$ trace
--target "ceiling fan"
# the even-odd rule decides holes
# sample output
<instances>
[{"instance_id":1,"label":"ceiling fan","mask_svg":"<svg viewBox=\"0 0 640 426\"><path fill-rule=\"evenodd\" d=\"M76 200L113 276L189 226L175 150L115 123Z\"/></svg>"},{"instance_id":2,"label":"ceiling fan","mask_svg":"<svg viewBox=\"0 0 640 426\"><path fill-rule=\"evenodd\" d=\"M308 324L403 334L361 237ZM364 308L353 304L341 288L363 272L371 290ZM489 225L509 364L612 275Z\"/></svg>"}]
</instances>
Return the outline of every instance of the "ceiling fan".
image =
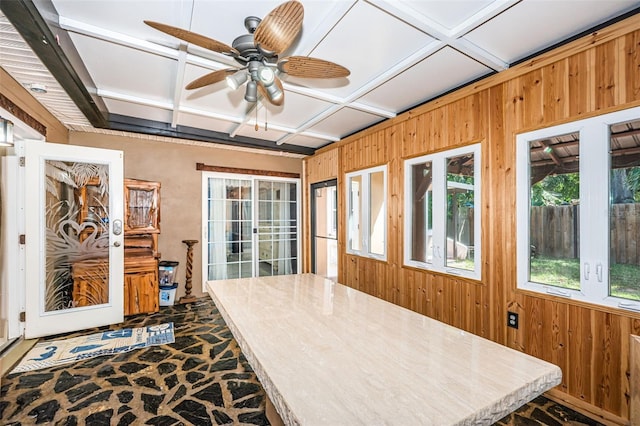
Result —
<instances>
[{"instance_id":1,"label":"ceiling fan","mask_svg":"<svg viewBox=\"0 0 640 426\"><path fill-rule=\"evenodd\" d=\"M146 24L160 31L209 50L233 57L242 66L238 68L228 68L215 71L198 78L187 85L186 89L196 89L225 80L231 89L236 89L246 83L245 100L249 102L256 102L258 92L271 103L278 106L284 103L284 89L276 71L297 77L310 78L336 78L349 76L350 71L341 65L325 60L303 56L278 57L289 48L301 30L304 13L303 5L298 1L288 1L275 8L263 19L253 16L246 17L244 23L248 33L237 37L230 46L218 41L190 31L156 22L145 20Z\"/></svg>"}]
</instances>

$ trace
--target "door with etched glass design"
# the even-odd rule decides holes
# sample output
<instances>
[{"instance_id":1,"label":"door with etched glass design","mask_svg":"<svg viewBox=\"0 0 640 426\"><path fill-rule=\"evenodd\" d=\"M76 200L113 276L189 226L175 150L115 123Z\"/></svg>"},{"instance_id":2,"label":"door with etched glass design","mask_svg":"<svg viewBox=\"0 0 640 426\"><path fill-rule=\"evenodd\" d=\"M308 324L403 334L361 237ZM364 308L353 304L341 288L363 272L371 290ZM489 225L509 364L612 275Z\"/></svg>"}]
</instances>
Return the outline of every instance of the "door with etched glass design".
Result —
<instances>
[{"instance_id":1,"label":"door with etched glass design","mask_svg":"<svg viewBox=\"0 0 640 426\"><path fill-rule=\"evenodd\" d=\"M25 338L31 338L117 323L123 319L123 153L119 151L27 141L16 144L17 152L23 159L25 195L24 204L26 305Z\"/></svg>"}]
</instances>

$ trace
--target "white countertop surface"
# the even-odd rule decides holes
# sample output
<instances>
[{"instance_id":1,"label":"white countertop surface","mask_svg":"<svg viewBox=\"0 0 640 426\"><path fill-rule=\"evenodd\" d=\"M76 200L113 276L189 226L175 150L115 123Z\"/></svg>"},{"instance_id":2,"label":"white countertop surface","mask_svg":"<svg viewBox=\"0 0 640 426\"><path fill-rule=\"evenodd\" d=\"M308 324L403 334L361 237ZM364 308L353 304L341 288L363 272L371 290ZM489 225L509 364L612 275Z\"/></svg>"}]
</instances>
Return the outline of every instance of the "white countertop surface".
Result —
<instances>
[{"instance_id":1,"label":"white countertop surface","mask_svg":"<svg viewBox=\"0 0 640 426\"><path fill-rule=\"evenodd\" d=\"M207 282L208 291L254 370L285 424L318 425L424 425L491 424L561 382L561 370L556 366L361 292L312 274L293 275L212 281Z\"/></svg>"}]
</instances>

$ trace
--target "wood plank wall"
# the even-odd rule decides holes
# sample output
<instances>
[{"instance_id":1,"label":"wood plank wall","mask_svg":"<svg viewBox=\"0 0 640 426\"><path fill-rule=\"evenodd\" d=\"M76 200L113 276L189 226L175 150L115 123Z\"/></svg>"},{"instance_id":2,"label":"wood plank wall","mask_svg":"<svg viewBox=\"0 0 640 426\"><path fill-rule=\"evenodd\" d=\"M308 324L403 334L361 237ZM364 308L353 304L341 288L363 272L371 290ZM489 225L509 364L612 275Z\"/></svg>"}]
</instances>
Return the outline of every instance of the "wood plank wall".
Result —
<instances>
[{"instance_id":1,"label":"wood plank wall","mask_svg":"<svg viewBox=\"0 0 640 426\"><path fill-rule=\"evenodd\" d=\"M620 310L602 308L516 289L516 222L515 135L522 132L640 105L640 16L636 15L614 25L448 95L327 147L305 160L305 189L315 182L337 177L339 188L339 282L508 346L559 365L563 371L563 382L547 395L604 421L623 424L629 420L629 334L640 334L640 315ZM403 234L403 161L411 157L478 142L482 143L482 280L475 281L402 266ZM383 164L388 164L388 260L383 262L346 254L344 174L348 172ZM506 327L506 310L520 313L520 329ZM308 245L305 252L306 265L310 263Z\"/></svg>"}]
</instances>

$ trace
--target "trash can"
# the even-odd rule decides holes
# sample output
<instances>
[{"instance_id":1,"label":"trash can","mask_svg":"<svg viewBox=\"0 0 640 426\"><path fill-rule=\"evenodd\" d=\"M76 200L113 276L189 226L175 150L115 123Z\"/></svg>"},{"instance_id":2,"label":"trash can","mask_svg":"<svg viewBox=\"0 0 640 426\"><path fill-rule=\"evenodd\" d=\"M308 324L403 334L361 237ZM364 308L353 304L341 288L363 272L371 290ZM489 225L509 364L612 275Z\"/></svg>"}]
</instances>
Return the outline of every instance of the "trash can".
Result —
<instances>
[{"instance_id":1,"label":"trash can","mask_svg":"<svg viewBox=\"0 0 640 426\"><path fill-rule=\"evenodd\" d=\"M161 261L158 263L159 271L159 275L158 277L160 286L172 286L176 281L177 273L177 269L179 262L175 261Z\"/></svg>"},{"instance_id":2,"label":"trash can","mask_svg":"<svg viewBox=\"0 0 640 426\"><path fill-rule=\"evenodd\" d=\"M178 285L176 281L177 274L177 270L179 262L175 261L161 261L158 263L159 275L158 273L159 281L159 306L173 306Z\"/></svg>"},{"instance_id":3,"label":"trash can","mask_svg":"<svg viewBox=\"0 0 640 426\"><path fill-rule=\"evenodd\" d=\"M174 283L171 285L161 285L159 288L159 306L173 306L175 301L175 296L178 285L178 283Z\"/></svg>"}]
</instances>

